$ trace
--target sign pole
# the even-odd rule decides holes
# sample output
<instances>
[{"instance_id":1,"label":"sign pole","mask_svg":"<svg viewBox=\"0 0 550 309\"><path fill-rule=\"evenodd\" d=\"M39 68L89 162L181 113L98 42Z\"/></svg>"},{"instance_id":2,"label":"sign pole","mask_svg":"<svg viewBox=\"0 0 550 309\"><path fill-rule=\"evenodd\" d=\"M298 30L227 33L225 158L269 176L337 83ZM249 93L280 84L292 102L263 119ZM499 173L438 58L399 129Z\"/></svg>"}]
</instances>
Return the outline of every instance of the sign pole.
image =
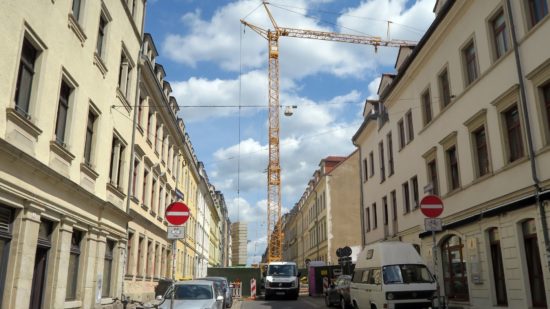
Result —
<instances>
[{"instance_id":1,"label":"sign pole","mask_svg":"<svg viewBox=\"0 0 550 309\"><path fill-rule=\"evenodd\" d=\"M420 202L421 212L427 217L432 219L425 219L425 224L426 230L431 230L433 243L432 248L433 268L434 274L436 278L436 286L437 308L442 309L440 291L440 287L438 274L437 251L436 235L435 232L442 230L441 225L441 219L436 219L443 211L443 202L439 196L434 195L429 195L425 196ZM428 188L428 192L431 193L432 189ZM434 226L435 224L440 226Z\"/></svg>"},{"instance_id":2,"label":"sign pole","mask_svg":"<svg viewBox=\"0 0 550 309\"><path fill-rule=\"evenodd\" d=\"M174 308L175 288L175 279L176 259L176 245L177 239L174 239L172 242L172 277L172 289L171 298L170 309L172 309Z\"/></svg>"},{"instance_id":3,"label":"sign pole","mask_svg":"<svg viewBox=\"0 0 550 309\"><path fill-rule=\"evenodd\" d=\"M438 309L442 309L441 304L440 290L439 279L437 275L438 271L437 260L437 254L436 249L437 251L436 239L435 230L432 230L432 239L433 241L432 254L434 266L434 274L436 274L436 294L438 305Z\"/></svg>"}]
</instances>

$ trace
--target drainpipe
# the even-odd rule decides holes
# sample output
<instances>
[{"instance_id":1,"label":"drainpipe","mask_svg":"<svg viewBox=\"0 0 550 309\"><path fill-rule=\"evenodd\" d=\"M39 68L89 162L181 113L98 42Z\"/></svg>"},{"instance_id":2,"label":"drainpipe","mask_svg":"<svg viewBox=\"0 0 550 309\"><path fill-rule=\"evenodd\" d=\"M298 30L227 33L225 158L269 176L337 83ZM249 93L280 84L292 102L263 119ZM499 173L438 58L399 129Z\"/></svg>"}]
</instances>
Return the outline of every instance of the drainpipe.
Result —
<instances>
[{"instance_id":1,"label":"drainpipe","mask_svg":"<svg viewBox=\"0 0 550 309\"><path fill-rule=\"evenodd\" d=\"M130 216L130 198L132 191L132 181L134 170L134 162L135 158L134 154L135 140L135 136L137 128L137 109L139 105L140 95L141 68L144 63L141 62L142 58L144 43L144 34L145 14L146 10L145 8L146 2L144 1L144 5L141 23L141 30L140 47L137 59L137 79L135 95L135 103L133 111L133 116L130 158L130 166L128 176L128 181L125 212ZM127 270L127 259L129 258L128 245L126 245L124 252L124 261L121 285L121 301L125 309L129 301L124 292L125 283L124 283ZM129 221L126 227L126 235L128 238L129 228Z\"/></svg>"},{"instance_id":2,"label":"drainpipe","mask_svg":"<svg viewBox=\"0 0 550 309\"><path fill-rule=\"evenodd\" d=\"M536 160L532 136L526 96L525 86L523 76L518 44L515 29L514 20L511 7L511 0L506 0L507 12L510 20L512 40L514 52L521 97L520 104L523 111L523 119L526 128L529 156L531 168L531 173L534 184L536 205L538 206L539 214L541 218L542 230L546 254L547 265L550 269L550 239L548 229L548 223L546 217L544 204L540 197L541 192L540 181L537 174Z\"/></svg>"}]
</instances>

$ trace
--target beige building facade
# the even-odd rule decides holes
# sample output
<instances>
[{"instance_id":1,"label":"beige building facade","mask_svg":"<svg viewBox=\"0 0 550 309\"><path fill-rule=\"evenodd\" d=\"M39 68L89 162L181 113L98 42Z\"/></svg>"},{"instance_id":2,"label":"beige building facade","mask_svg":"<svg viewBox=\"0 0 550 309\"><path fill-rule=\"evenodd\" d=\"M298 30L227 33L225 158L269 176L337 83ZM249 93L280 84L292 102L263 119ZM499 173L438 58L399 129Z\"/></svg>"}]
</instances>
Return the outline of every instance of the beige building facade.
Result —
<instances>
[{"instance_id":1,"label":"beige building facade","mask_svg":"<svg viewBox=\"0 0 550 309\"><path fill-rule=\"evenodd\" d=\"M246 222L236 222L231 225L231 231L232 247L231 262L232 266L242 266L247 264L247 254L248 232L248 226Z\"/></svg>"},{"instance_id":2,"label":"beige building facade","mask_svg":"<svg viewBox=\"0 0 550 309\"><path fill-rule=\"evenodd\" d=\"M361 231L359 194L360 190L359 179L359 152L355 151L347 157L337 157L329 156L321 161L301 199L290 212L283 217L283 230L284 234L283 255L284 260L293 261L301 267L306 267L306 260L313 261L323 261L329 265L339 264L336 249L348 246L352 249L352 256L353 260L361 250Z\"/></svg>"},{"instance_id":3,"label":"beige building facade","mask_svg":"<svg viewBox=\"0 0 550 309\"><path fill-rule=\"evenodd\" d=\"M367 101L364 114L365 120L353 138L360 151L362 181L362 229L364 244L390 239L397 239L415 244L430 266L438 275L442 293L453 307L462 308L546 308L550 297L548 245L548 201L550 193L550 58L546 46L550 31L548 1L515 0L459 1L437 1L435 20L417 46L401 48L396 64L396 74L383 74L379 90L379 101ZM429 232L425 232L424 217L419 209L421 199L427 192L441 196L445 207L442 215L443 231L437 232L435 245ZM434 254L438 263L434 270Z\"/></svg>"},{"instance_id":4,"label":"beige building facade","mask_svg":"<svg viewBox=\"0 0 550 309\"><path fill-rule=\"evenodd\" d=\"M0 308L108 308L115 298L121 295L124 269L123 256L126 246L126 229L131 217L127 214L126 206L133 110L138 77L136 67L138 62L145 6L144 1L16 1L4 2L0 11L0 35L5 43L0 49L0 109L0 210L1 214L0 249Z\"/></svg>"}]
</instances>

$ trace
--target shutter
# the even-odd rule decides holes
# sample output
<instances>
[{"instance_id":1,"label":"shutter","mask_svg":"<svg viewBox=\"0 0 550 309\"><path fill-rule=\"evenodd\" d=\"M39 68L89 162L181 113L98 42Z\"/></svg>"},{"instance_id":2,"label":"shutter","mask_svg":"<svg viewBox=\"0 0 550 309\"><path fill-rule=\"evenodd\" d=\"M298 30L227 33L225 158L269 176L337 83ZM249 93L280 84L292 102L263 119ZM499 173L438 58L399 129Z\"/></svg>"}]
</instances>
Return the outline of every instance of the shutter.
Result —
<instances>
[{"instance_id":1,"label":"shutter","mask_svg":"<svg viewBox=\"0 0 550 309\"><path fill-rule=\"evenodd\" d=\"M12 210L8 208L1 206L0 207L0 234L10 234L11 232L11 228L12 214Z\"/></svg>"}]
</instances>

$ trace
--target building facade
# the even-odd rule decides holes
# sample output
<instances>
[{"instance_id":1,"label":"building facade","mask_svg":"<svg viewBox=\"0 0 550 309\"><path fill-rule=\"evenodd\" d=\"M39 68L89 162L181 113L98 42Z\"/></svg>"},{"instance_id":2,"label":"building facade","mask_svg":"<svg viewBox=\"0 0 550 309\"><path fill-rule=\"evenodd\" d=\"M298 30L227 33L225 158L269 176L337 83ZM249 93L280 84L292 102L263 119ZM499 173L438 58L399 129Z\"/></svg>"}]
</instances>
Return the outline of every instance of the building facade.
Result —
<instances>
[{"instance_id":1,"label":"building facade","mask_svg":"<svg viewBox=\"0 0 550 309\"><path fill-rule=\"evenodd\" d=\"M114 298L121 296L127 226L131 218L126 209L132 125L138 80L137 67L143 30L144 1L20 1L3 4L0 13L1 38L6 42L0 49L0 95L1 99L0 128L0 210L1 214L0 249L0 308L86 308L109 307Z\"/></svg>"},{"instance_id":2,"label":"building facade","mask_svg":"<svg viewBox=\"0 0 550 309\"><path fill-rule=\"evenodd\" d=\"M283 256L285 260L294 261L301 267L306 267L306 261L323 261L329 265L338 264L336 250L345 246L351 247L353 260L362 249L360 235L361 231L359 194L360 190L359 179L359 152L355 151L347 157L341 157L329 156L321 161L300 200L294 207L290 213L285 215L283 219L283 231L285 236L283 248Z\"/></svg>"},{"instance_id":3,"label":"building facade","mask_svg":"<svg viewBox=\"0 0 550 309\"><path fill-rule=\"evenodd\" d=\"M522 308L547 307L550 299L548 246L548 200L550 196L550 111L550 54L543 48L550 34L549 1L499 1L437 1L436 19L416 47L402 47L396 63L396 74L384 74L380 84L378 101L368 101L365 106L365 121L352 139L361 152L363 232L364 245L386 239L398 239L415 244L422 255L438 275L442 293L453 307L470 308ZM424 217L419 210L421 199L427 192L441 196L445 207L442 216L443 230L436 233L436 244L424 227Z\"/></svg>"},{"instance_id":4,"label":"building facade","mask_svg":"<svg viewBox=\"0 0 550 309\"><path fill-rule=\"evenodd\" d=\"M232 266L243 266L247 264L247 254L248 232L248 227L246 222L236 222L231 225L231 231L232 247L231 262Z\"/></svg>"}]
</instances>

